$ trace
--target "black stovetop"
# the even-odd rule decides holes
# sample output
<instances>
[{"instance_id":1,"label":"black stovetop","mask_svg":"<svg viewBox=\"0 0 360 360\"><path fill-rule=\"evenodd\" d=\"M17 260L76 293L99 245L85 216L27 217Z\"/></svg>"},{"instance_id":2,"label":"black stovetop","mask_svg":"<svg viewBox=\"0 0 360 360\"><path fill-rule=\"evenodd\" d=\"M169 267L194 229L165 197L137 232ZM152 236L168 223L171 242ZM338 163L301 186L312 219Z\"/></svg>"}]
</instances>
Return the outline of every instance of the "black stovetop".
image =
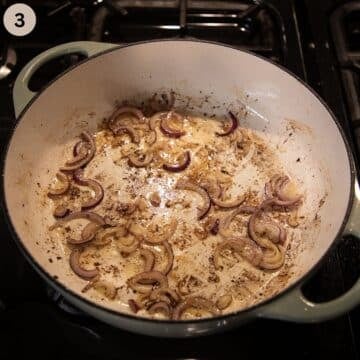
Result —
<instances>
[{"instance_id":1,"label":"black stovetop","mask_svg":"<svg viewBox=\"0 0 360 360\"><path fill-rule=\"evenodd\" d=\"M2 28L0 33L0 142L2 154L15 123L11 95L13 82L22 66L38 53L59 43L76 40L91 40L123 43L154 38L191 37L220 41L247 48L281 63L307 82L323 97L340 121L352 146L358 166L360 139L360 0L351 2L331 0L282 0L256 1L256 5L250 1L174 1L170 0L148 1L45 1L25 1L34 8L38 17L37 27L31 34L23 38L10 37ZM0 219L0 271L3 275L0 284L0 359L7 359L20 355L28 358L45 356L57 359L68 359L83 357L90 359L110 358L165 359L209 359L277 357L312 359L316 357L358 359L360 355L360 309L333 320L318 324L298 324L267 320L258 320L226 333L200 338L184 340L151 338L132 334L109 327L75 310L44 283L20 254L9 234L3 215ZM356 239L349 237L342 240L304 289L309 299L317 301L329 300L342 293L352 285L360 273L360 244ZM31 89L38 90L58 73L79 60L78 56L66 56L43 67L31 81ZM16 66L9 65L10 75L1 79L6 53L11 64L14 50L17 56ZM0 16L12 1L0 0Z\"/></svg>"}]
</instances>

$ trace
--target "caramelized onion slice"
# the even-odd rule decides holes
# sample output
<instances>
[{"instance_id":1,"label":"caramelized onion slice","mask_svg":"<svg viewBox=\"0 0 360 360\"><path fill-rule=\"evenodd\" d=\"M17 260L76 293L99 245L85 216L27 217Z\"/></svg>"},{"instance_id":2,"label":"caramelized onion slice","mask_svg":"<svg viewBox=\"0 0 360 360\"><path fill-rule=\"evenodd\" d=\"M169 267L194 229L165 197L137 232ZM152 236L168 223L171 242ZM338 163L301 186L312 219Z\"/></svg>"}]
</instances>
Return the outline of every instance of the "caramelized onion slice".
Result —
<instances>
[{"instance_id":1,"label":"caramelized onion slice","mask_svg":"<svg viewBox=\"0 0 360 360\"><path fill-rule=\"evenodd\" d=\"M228 208L226 209L234 208L239 206L244 202L245 198L245 196L243 195L234 200L228 201L224 201L218 198L213 197L209 196L211 197L211 201L217 206L221 208Z\"/></svg>"},{"instance_id":2,"label":"caramelized onion slice","mask_svg":"<svg viewBox=\"0 0 360 360\"><path fill-rule=\"evenodd\" d=\"M56 207L53 214L55 218L62 218L66 216L69 212L69 209L63 205L60 205Z\"/></svg>"},{"instance_id":3,"label":"caramelized onion slice","mask_svg":"<svg viewBox=\"0 0 360 360\"><path fill-rule=\"evenodd\" d=\"M164 241L162 244L164 247L165 251L167 255L167 259L168 259L167 263L165 267L162 271L162 274L163 272L166 276L171 270L173 265L174 257L173 249L172 248L168 241Z\"/></svg>"},{"instance_id":4,"label":"caramelized onion slice","mask_svg":"<svg viewBox=\"0 0 360 360\"><path fill-rule=\"evenodd\" d=\"M86 156L80 160L73 163L73 160L66 162L65 167L63 167L59 170L68 171L72 171L80 168L84 166L90 162L94 156L96 151L96 146L93 137L87 132L85 131L81 133L82 140L88 144L89 145L86 145L88 149L87 152Z\"/></svg>"},{"instance_id":5,"label":"caramelized onion slice","mask_svg":"<svg viewBox=\"0 0 360 360\"><path fill-rule=\"evenodd\" d=\"M112 240L111 237L120 238L126 235L127 231L125 227L119 226L115 226L110 228L104 229L99 233L98 233L96 238L93 243L93 245L98 246L104 246L110 244Z\"/></svg>"},{"instance_id":6,"label":"caramelized onion slice","mask_svg":"<svg viewBox=\"0 0 360 360\"><path fill-rule=\"evenodd\" d=\"M292 202L294 204L299 201L302 197L301 195L295 195L295 196L292 194L290 195L286 193L286 188L289 184L291 179L287 176L283 176L275 182L274 191L276 197L282 201L288 202Z\"/></svg>"},{"instance_id":7,"label":"caramelized onion slice","mask_svg":"<svg viewBox=\"0 0 360 360\"><path fill-rule=\"evenodd\" d=\"M176 305L181 299L180 297L175 290L168 288L159 288L154 290L153 290L149 296L150 300L157 301L163 301L171 303L172 305Z\"/></svg>"},{"instance_id":8,"label":"caramelized onion slice","mask_svg":"<svg viewBox=\"0 0 360 360\"><path fill-rule=\"evenodd\" d=\"M66 165L74 165L83 160L87 156L89 149L88 143L81 140L82 141L78 141L74 146L73 151L73 159L66 162Z\"/></svg>"},{"instance_id":9,"label":"caramelized onion slice","mask_svg":"<svg viewBox=\"0 0 360 360\"><path fill-rule=\"evenodd\" d=\"M129 163L129 165L140 168L141 167L145 167L151 163L153 159L153 154L151 153L147 153L144 155L138 156L134 154L131 154L128 159Z\"/></svg>"},{"instance_id":10,"label":"caramelized onion slice","mask_svg":"<svg viewBox=\"0 0 360 360\"><path fill-rule=\"evenodd\" d=\"M259 266L263 258L263 254L261 248L254 243L251 239L242 237L238 237L232 236L218 245L215 251L214 260L215 268L217 269L221 268L220 261L220 255L223 250L227 248L239 254L244 258L250 263L255 266Z\"/></svg>"},{"instance_id":11,"label":"caramelized onion slice","mask_svg":"<svg viewBox=\"0 0 360 360\"><path fill-rule=\"evenodd\" d=\"M179 121L183 121L183 117L177 113L173 111L169 111L166 116L161 117L160 126L161 131L166 135L169 137L174 138L178 138L186 134L186 132L178 128L172 127L170 123L171 120L175 118L175 119Z\"/></svg>"},{"instance_id":12,"label":"caramelized onion slice","mask_svg":"<svg viewBox=\"0 0 360 360\"><path fill-rule=\"evenodd\" d=\"M175 308L172 315L172 319L175 320L180 320L182 315L187 309L192 308L196 308L204 310L210 313L215 316L220 314L220 312L212 302L202 297L188 297Z\"/></svg>"},{"instance_id":13,"label":"caramelized onion slice","mask_svg":"<svg viewBox=\"0 0 360 360\"><path fill-rule=\"evenodd\" d=\"M192 191L197 193L202 197L203 201L203 205L200 207L198 207L198 217L197 215L198 220L200 220L204 218L209 211L211 206L211 201L209 196L206 190L200 186L197 185L185 180L181 179L177 182L176 187L177 188L175 189Z\"/></svg>"},{"instance_id":14,"label":"caramelized onion slice","mask_svg":"<svg viewBox=\"0 0 360 360\"><path fill-rule=\"evenodd\" d=\"M100 183L92 179L85 179L83 176L83 170L81 169L77 169L74 173L74 179L76 183L82 186L86 186L93 190L95 194L91 199L82 204L82 209L86 209L94 207L99 204L102 200L104 196L104 192L102 187Z\"/></svg>"},{"instance_id":15,"label":"caramelized onion slice","mask_svg":"<svg viewBox=\"0 0 360 360\"><path fill-rule=\"evenodd\" d=\"M77 249L76 249L71 252L70 257L70 266L74 273L80 277L86 280L90 280L97 276L98 275L98 271L96 268L91 270L87 270L81 267L80 263L80 259L81 251Z\"/></svg>"},{"instance_id":16,"label":"caramelized onion slice","mask_svg":"<svg viewBox=\"0 0 360 360\"><path fill-rule=\"evenodd\" d=\"M235 131L237 129L238 125L238 120L236 116L230 111L229 110L229 115L231 122L229 126L227 126L227 130L226 128L222 133L216 132L216 135L219 136L225 136L229 135Z\"/></svg>"},{"instance_id":17,"label":"caramelized onion slice","mask_svg":"<svg viewBox=\"0 0 360 360\"><path fill-rule=\"evenodd\" d=\"M121 122L117 118L121 115L126 114L130 114L137 118L141 123L145 123L146 119L142 112L138 109L134 107L124 106L122 106L115 110L109 119L108 125L111 131L112 131L116 134L118 130L121 126Z\"/></svg>"},{"instance_id":18,"label":"caramelized onion slice","mask_svg":"<svg viewBox=\"0 0 360 360\"><path fill-rule=\"evenodd\" d=\"M146 140L145 140L148 145L152 145L156 143L157 139L157 134L155 130L151 130L147 137L146 136Z\"/></svg>"},{"instance_id":19,"label":"caramelized onion slice","mask_svg":"<svg viewBox=\"0 0 360 360\"><path fill-rule=\"evenodd\" d=\"M286 240L286 230L279 224L272 220L268 217L266 217L266 219L262 221L259 219L256 221L254 227L255 227L255 231L259 234L265 236L271 241L274 243L279 243L283 244Z\"/></svg>"},{"instance_id":20,"label":"caramelized onion slice","mask_svg":"<svg viewBox=\"0 0 360 360\"><path fill-rule=\"evenodd\" d=\"M81 238L84 242L91 241L95 236L97 232L101 227L101 226L95 223L88 223L83 229L81 234Z\"/></svg>"},{"instance_id":21,"label":"caramelized onion slice","mask_svg":"<svg viewBox=\"0 0 360 360\"><path fill-rule=\"evenodd\" d=\"M162 312L165 316L170 317L171 317L171 307L166 302L162 301L155 303L149 307L148 312L151 314Z\"/></svg>"},{"instance_id":22,"label":"caramelized onion slice","mask_svg":"<svg viewBox=\"0 0 360 360\"><path fill-rule=\"evenodd\" d=\"M267 246L264 252L264 255L262 260L259 266L263 269L270 270L274 270L278 269L283 265L285 260L284 251L278 247L278 246L267 240Z\"/></svg>"},{"instance_id":23,"label":"caramelized onion slice","mask_svg":"<svg viewBox=\"0 0 360 360\"><path fill-rule=\"evenodd\" d=\"M99 225L105 225L105 222L103 218L99 215L93 212L85 211L77 211L79 212L74 212L62 219L57 221L55 224L50 227L50 230L52 230L63 225L68 222L73 220L82 219L88 220Z\"/></svg>"},{"instance_id":24,"label":"caramelized onion slice","mask_svg":"<svg viewBox=\"0 0 360 360\"><path fill-rule=\"evenodd\" d=\"M144 272L147 272L152 271L155 263L155 256L153 252L149 249L143 249L145 248L141 249L140 248L140 253L141 257L143 257L145 261L144 266Z\"/></svg>"},{"instance_id":25,"label":"caramelized onion slice","mask_svg":"<svg viewBox=\"0 0 360 360\"><path fill-rule=\"evenodd\" d=\"M90 223L86 225L83 229L81 233L81 238L79 239L68 239L68 243L76 245L86 243L94 239L95 236L101 227L101 225L94 223L90 222Z\"/></svg>"},{"instance_id":26,"label":"caramelized onion slice","mask_svg":"<svg viewBox=\"0 0 360 360\"><path fill-rule=\"evenodd\" d=\"M231 294L225 294L221 296L220 296L216 302L216 305L218 309L222 310L230 306L232 302L232 298Z\"/></svg>"},{"instance_id":27,"label":"caramelized onion slice","mask_svg":"<svg viewBox=\"0 0 360 360\"><path fill-rule=\"evenodd\" d=\"M65 193L69 190L70 186L70 181L67 175L63 174L65 173L58 172L56 175L56 177L62 184L62 186L58 188L53 188L48 191L48 194L51 195L61 195Z\"/></svg>"},{"instance_id":28,"label":"caramelized onion slice","mask_svg":"<svg viewBox=\"0 0 360 360\"><path fill-rule=\"evenodd\" d=\"M279 225L277 230L276 231L276 235L277 239L275 241L271 237L271 242L269 239L265 238L262 237L257 234L259 229L259 225L257 223L261 214L261 210L258 210L250 216L248 227L249 234L251 238L252 239L260 246L265 249L269 249L273 251L274 253L275 249L272 242L285 242L286 238L286 234L285 230L280 227L280 225ZM276 226L277 224L273 222L271 224L272 226ZM269 237L269 233L267 233L268 238ZM262 227L260 227L261 231ZM272 236L271 233L270 236Z\"/></svg>"},{"instance_id":29,"label":"caramelized onion slice","mask_svg":"<svg viewBox=\"0 0 360 360\"><path fill-rule=\"evenodd\" d=\"M245 205L243 205L234 210L228 215L220 220L219 227L219 234L225 238L229 237L228 236L228 231L231 223L237 215L242 214L251 214L255 212L256 208L251 206Z\"/></svg>"},{"instance_id":30,"label":"caramelized onion slice","mask_svg":"<svg viewBox=\"0 0 360 360\"><path fill-rule=\"evenodd\" d=\"M168 281L166 277L161 272L155 271L150 271L148 272L143 272L136 275L132 277L128 280L128 283L129 287L138 292L146 294L151 292L152 288L148 286L144 287L143 285L151 285L158 284L160 288L167 287L168 287Z\"/></svg>"},{"instance_id":31,"label":"caramelized onion slice","mask_svg":"<svg viewBox=\"0 0 360 360\"><path fill-rule=\"evenodd\" d=\"M173 172L179 172L184 170L190 165L191 159L190 153L191 152L187 151L177 158L178 162L179 163L173 164L163 164L163 168L168 171Z\"/></svg>"},{"instance_id":32,"label":"caramelized onion slice","mask_svg":"<svg viewBox=\"0 0 360 360\"><path fill-rule=\"evenodd\" d=\"M84 140L80 140L74 145L73 152L73 156L75 157L81 154L85 153L85 155L87 154L89 145L88 143L83 141Z\"/></svg>"},{"instance_id":33,"label":"caramelized onion slice","mask_svg":"<svg viewBox=\"0 0 360 360\"><path fill-rule=\"evenodd\" d=\"M286 188L290 181L288 176L275 175L269 182L265 184L265 192L266 200L262 203L261 208L264 209L268 207L275 206L291 206L295 205L299 203L303 195L290 196L289 194L286 194Z\"/></svg>"},{"instance_id":34,"label":"caramelized onion slice","mask_svg":"<svg viewBox=\"0 0 360 360\"><path fill-rule=\"evenodd\" d=\"M130 308L132 312L136 314L141 308L141 307L135 300L131 299L129 299L128 302Z\"/></svg>"},{"instance_id":35,"label":"caramelized onion slice","mask_svg":"<svg viewBox=\"0 0 360 360\"><path fill-rule=\"evenodd\" d=\"M117 247L122 256L127 256L136 251L139 245L139 241L134 237L130 243L124 243L124 239L127 239L127 237L122 237L124 238L120 238L118 242L117 240Z\"/></svg>"},{"instance_id":36,"label":"caramelized onion slice","mask_svg":"<svg viewBox=\"0 0 360 360\"><path fill-rule=\"evenodd\" d=\"M129 126L125 126L118 128L116 132L113 133L116 135L127 134L130 138L133 143L137 144L140 142L140 138L139 135L136 130Z\"/></svg>"},{"instance_id":37,"label":"caramelized onion slice","mask_svg":"<svg viewBox=\"0 0 360 360\"><path fill-rule=\"evenodd\" d=\"M155 131L156 127L158 122L162 120L162 118L166 117L168 113L169 112L157 112L150 118L149 122L149 126L150 130Z\"/></svg>"}]
</instances>

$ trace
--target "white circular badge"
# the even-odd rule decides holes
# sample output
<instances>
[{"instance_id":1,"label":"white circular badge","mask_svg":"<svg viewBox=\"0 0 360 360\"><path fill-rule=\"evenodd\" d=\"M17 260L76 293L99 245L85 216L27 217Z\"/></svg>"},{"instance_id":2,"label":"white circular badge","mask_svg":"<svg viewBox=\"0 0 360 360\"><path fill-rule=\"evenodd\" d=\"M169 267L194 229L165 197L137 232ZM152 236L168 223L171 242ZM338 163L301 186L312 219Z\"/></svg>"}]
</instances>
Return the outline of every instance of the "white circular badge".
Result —
<instances>
[{"instance_id":1,"label":"white circular badge","mask_svg":"<svg viewBox=\"0 0 360 360\"><path fill-rule=\"evenodd\" d=\"M4 14L3 18L3 22L6 29L9 33L15 36L23 36L27 35L32 32L35 27L36 23L36 15L31 7L23 3L16 3L7 8Z\"/></svg>"}]
</instances>

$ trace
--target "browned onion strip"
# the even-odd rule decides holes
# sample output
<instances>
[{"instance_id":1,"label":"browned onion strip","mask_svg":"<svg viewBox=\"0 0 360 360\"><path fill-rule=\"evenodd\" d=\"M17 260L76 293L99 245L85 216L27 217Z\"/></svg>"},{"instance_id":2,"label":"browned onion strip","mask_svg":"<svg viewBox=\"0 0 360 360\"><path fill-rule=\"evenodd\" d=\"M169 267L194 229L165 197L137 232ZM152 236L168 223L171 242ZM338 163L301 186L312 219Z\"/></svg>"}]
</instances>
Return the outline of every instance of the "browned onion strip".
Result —
<instances>
[{"instance_id":1,"label":"browned onion strip","mask_svg":"<svg viewBox=\"0 0 360 360\"><path fill-rule=\"evenodd\" d=\"M121 126L120 121L117 121L117 119L120 115L125 114L130 114L137 118L141 123L145 123L146 119L142 112L138 109L134 107L124 106L122 106L114 111L114 113L110 116L108 124L109 128L116 134L119 129Z\"/></svg>"},{"instance_id":2,"label":"browned onion strip","mask_svg":"<svg viewBox=\"0 0 360 360\"><path fill-rule=\"evenodd\" d=\"M53 214L55 218L62 218L66 216L69 212L69 209L67 208L63 205L60 205L56 207Z\"/></svg>"},{"instance_id":3,"label":"browned onion strip","mask_svg":"<svg viewBox=\"0 0 360 360\"><path fill-rule=\"evenodd\" d=\"M78 219L84 219L93 222L102 226L106 224L103 218L99 215L93 212L85 211L80 211L78 212L74 212L62 219L57 221L56 223L52 225L49 229L52 230L63 225L67 222Z\"/></svg>"},{"instance_id":4,"label":"browned onion strip","mask_svg":"<svg viewBox=\"0 0 360 360\"><path fill-rule=\"evenodd\" d=\"M181 190L185 190L192 191L197 193L202 197L203 201L203 205L200 207L198 207L198 213L197 217L199 221L200 220L203 219L209 211L211 206L211 201L208 192L203 188L186 180L180 179L177 183L175 188Z\"/></svg>"},{"instance_id":5,"label":"browned onion strip","mask_svg":"<svg viewBox=\"0 0 360 360\"><path fill-rule=\"evenodd\" d=\"M250 237L260 246L265 249L264 256L259 266L264 269L273 270L280 268L283 265L285 257L284 256L284 251L280 250L279 247L274 244L269 240L265 238L262 238L256 234L256 223L257 219L260 214L260 210L252 214L249 220L248 229Z\"/></svg>"},{"instance_id":6,"label":"browned onion strip","mask_svg":"<svg viewBox=\"0 0 360 360\"><path fill-rule=\"evenodd\" d=\"M174 255L173 250L171 246L168 242L169 241L164 241L162 244L167 254L168 261L165 268L161 271L166 275L171 271L173 264L174 259Z\"/></svg>"},{"instance_id":7,"label":"browned onion strip","mask_svg":"<svg viewBox=\"0 0 360 360\"><path fill-rule=\"evenodd\" d=\"M133 299L129 299L128 302L130 308L132 312L136 314L141 308L138 303L134 300Z\"/></svg>"},{"instance_id":8,"label":"browned onion strip","mask_svg":"<svg viewBox=\"0 0 360 360\"><path fill-rule=\"evenodd\" d=\"M267 242L267 246L265 250L263 258L259 266L263 269L270 270L275 270L279 268L283 265L285 260L284 251L270 241L265 239Z\"/></svg>"},{"instance_id":9,"label":"browned onion strip","mask_svg":"<svg viewBox=\"0 0 360 360\"><path fill-rule=\"evenodd\" d=\"M101 226L95 223L88 223L83 229L81 235L81 239L85 242L92 240L95 236L97 232L101 227Z\"/></svg>"},{"instance_id":10,"label":"browned onion strip","mask_svg":"<svg viewBox=\"0 0 360 360\"><path fill-rule=\"evenodd\" d=\"M165 316L170 317L171 317L171 309L169 305L165 302L161 301L150 306L148 310L149 313L152 314L160 312L164 313Z\"/></svg>"},{"instance_id":11,"label":"browned onion strip","mask_svg":"<svg viewBox=\"0 0 360 360\"><path fill-rule=\"evenodd\" d=\"M183 120L183 117L175 112L171 111L167 113L166 117L162 117L160 123L160 128L163 133L169 137L174 138L178 138L186 134L186 132L182 130L177 128L171 127L170 122L171 118L176 118L181 121Z\"/></svg>"},{"instance_id":12,"label":"browned onion strip","mask_svg":"<svg viewBox=\"0 0 360 360\"><path fill-rule=\"evenodd\" d=\"M59 172L56 174L56 178L62 183L62 186L59 188L50 189L48 192L49 195L61 195L68 191L70 187L70 182L68 176L63 173Z\"/></svg>"},{"instance_id":13,"label":"browned onion strip","mask_svg":"<svg viewBox=\"0 0 360 360\"><path fill-rule=\"evenodd\" d=\"M245 200L245 196L243 195L234 200L230 201L224 201L218 198L213 197L209 196L211 197L211 201L217 206L221 208L228 208L228 209L240 206L244 201Z\"/></svg>"},{"instance_id":14,"label":"browned onion strip","mask_svg":"<svg viewBox=\"0 0 360 360\"><path fill-rule=\"evenodd\" d=\"M301 199L302 198L298 199L289 201L284 201L274 197L272 198L270 198L263 201L260 206L260 209L265 210L273 206L277 206L288 207L297 205Z\"/></svg>"},{"instance_id":15,"label":"browned onion strip","mask_svg":"<svg viewBox=\"0 0 360 360\"><path fill-rule=\"evenodd\" d=\"M301 195L296 196L292 197L284 193L286 186L289 184L290 180L288 176L284 176L276 181L275 185L274 190L275 195L282 201L289 202L289 201L295 203L299 201L302 197Z\"/></svg>"},{"instance_id":16,"label":"browned onion strip","mask_svg":"<svg viewBox=\"0 0 360 360\"><path fill-rule=\"evenodd\" d=\"M236 216L240 214L250 214L255 212L256 208L251 206L245 205L244 205L234 210L227 216L221 219L219 225L219 234L225 238L229 237L228 236L228 231L231 223Z\"/></svg>"},{"instance_id":17,"label":"browned onion strip","mask_svg":"<svg viewBox=\"0 0 360 360\"><path fill-rule=\"evenodd\" d=\"M168 171L173 172L179 172L184 170L190 165L191 159L190 153L191 152L187 151L185 153L180 156L179 156L177 160L180 161L176 164L163 164L163 168Z\"/></svg>"},{"instance_id":18,"label":"browned onion strip","mask_svg":"<svg viewBox=\"0 0 360 360\"><path fill-rule=\"evenodd\" d=\"M214 260L215 268L218 269L221 267L219 259L222 251L227 248L233 251L238 253L250 263L255 266L259 266L263 258L263 254L261 248L254 243L251 239L242 237L238 237L232 236L223 242L218 245L215 251Z\"/></svg>"},{"instance_id":19,"label":"browned onion strip","mask_svg":"<svg viewBox=\"0 0 360 360\"><path fill-rule=\"evenodd\" d=\"M149 296L150 300L159 301L163 301L171 303L172 305L176 305L181 299L180 297L175 290L168 288L159 288L154 290L153 290Z\"/></svg>"},{"instance_id":20,"label":"browned onion strip","mask_svg":"<svg viewBox=\"0 0 360 360\"><path fill-rule=\"evenodd\" d=\"M220 314L221 313L212 302L202 297L188 297L175 308L172 315L172 319L175 320L180 320L182 315L187 309L191 308L195 308L202 309L210 313L215 316Z\"/></svg>"},{"instance_id":21,"label":"browned onion strip","mask_svg":"<svg viewBox=\"0 0 360 360\"><path fill-rule=\"evenodd\" d=\"M104 220L106 224L107 225L108 225L112 227L114 227L118 225L118 222L110 217L111 216L106 215L104 216Z\"/></svg>"},{"instance_id":22,"label":"browned onion strip","mask_svg":"<svg viewBox=\"0 0 360 360\"><path fill-rule=\"evenodd\" d=\"M215 198L220 198L222 195L222 189L220 185L217 181L211 181L207 179L203 180L202 180L199 185L205 189L209 194L210 198L214 197Z\"/></svg>"},{"instance_id":23,"label":"browned onion strip","mask_svg":"<svg viewBox=\"0 0 360 360\"><path fill-rule=\"evenodd\" d=\"M140 142L140 138L138 132L137 134L136 130L129 126L123 126L125 127L120 127L114 134L116 135L127 134L130 138L133 143L137 144Z\"/></svg>"},{"instance_id":24,"label":"browned onion strip","mask_svg":"<svg viewBox=\"0 0 360 360\"><path fill-rule=\"evenodd\" d=\"M153 159L153 155L152 153L148 153L139 157L137 155L133 154L130 155L128 159L129 163L129 165L140 168L141 167L145 167L150 164Z\"/></svg>"},{"instance_id":25,"label":"browned onion strip","mask_svg":"<svg viewBox=\"0 0 360 360\"><path fill-rule=\"evenodd\" d=\"M229 110L229 115L231 120L231 124L228 128L228 129L221 133L217 132L216 133L217 136L225 136L229 135L235 131L237 129L238 125L238 120L236 116L230 111Z\"/></svg>"},{"instance_id":26,"label":"browned onion strip","mask_svg":"<svg viewBox=\"0 0 360 360\"><path fill-rule=\"evenodd\" d=\"M95 194L92 198L81 205L82 209L86 209L94 207L99 204L102 200L104 196L104 192L102 187L100 183L92 179L85 179L83 176L83 170L81 169L77 169L74 173L74 179L78 184L82 186L86 186L93 190Z\"/></svg>"},{"instance_id":27,"label":"browned onion strip","mask_svg":"<svg viewBox=\"0 0 360 360\"><path fill-rule=\"evenodd\" d=\"M99 224L94 223L90 222L90 223L86 225L83 229L81 233L81 238L79 239L74 239L72 238L68 239L68 242L75 245L82 244L90 241L93 240L96 234L101 227Z\"/></svg>"},{"instance_id":28,"label":"browned onion strip","mask_svg":"<svg viewBox=\"0 0 360 360\"><path fill-rule=\"evenodd\" d=\"M83 153L87 154L88 149L89 145L88 143L81 140L82 141L78 141L74 146L73 151L73 156L75 157L81 153Z\"/></svg>"},{"instance_id":29,"label":"browned onion strip","mask_svg":"<svg viewBox=\"0 0 360 360\"><path fill-rule=\"evenodd\" d=\"M273 196L273 191L271 181L270 181L266 183L265 186L264 193L265 191L265 196L268 200L268 198L272 198Z\"/></svg>"},{"instance_id":30,"label":"browned onion strip","mask_svg":"<svg viewBox=\"0 0 360 360\"><path fill-rule=\"evenodd\" d=\"M149 122L149 126L150 130L155 131L157 124L160 120L168 114L168 112L157 112L159 113L155 113L150 119Z\"/></svg>"},{"instance_id":31,"label":"browned onion strip","mask_svg":"<svg viewBox=\"0 0 360 360\"><path fill-rule=\"evenodd\" d=\"M155 256L153 252L151 250L147 249L140 249L140 253L141 257L143 257L145 261L144 268L144 272L148 272L152 270L154 266L155 262Z\"/></svg>"},{"instance_id":32,"label":"browned onion strip","mask_svg":"<svg viewBox=\"0 0 360 360\"><path fill-rule=\"evenodd\" d=\"M96 238L93 240L92 245L95 246L100 247L105 246L111 243L112 241L112 237L116 237L118 238L126 235L126 229L122 227L118 226L115 226L110 228L104 229L96 234Z\"/></svg>"},{"instance_id":33,"label":"browned onion strip","mask_svg":"<svg viewBox=\"0 0 360 360\"><path fill-rule=\"evenodd\" d=\"M176 219L172 219L170 223L171 224L166 225L163 233L161 236L157 236L157 238L154 238L148 234L146 235L145 240L147 242L154 245L161 244L171 238L175 232L177 228L178 222Z\"/></svg>"},{"instance_id":34,"label":"browned onion strip","mask_svg":"<svg viewBox=\"0 0 360 360\"><path fill-rule=\"evenodd\" d=\"M143 272L136 275L132 277L128 280L128 283L129 287L138 292L146 294L146 293L150 293L152 289L152 287L145 287L141 285L151 285L158 284L160 288L167 287L168 287L168 281L166 277L160 272L156 271L151 271L149 272Z\"/></svg>"},{"instance_id":35,"label":"browned onion strip","mask_svg":"<svg viewBox=\"0 0 360 360\"><path fill-rule=\"evenodd\" d=\"M70 266L74 273L80 277L86 280L90 280L97 276L99 274L98 269L87 270L81 267L80 263L80 259L81 251L76 249L71 252L70 257Z\"/></svg>"},{"instance_id":36,"label":"browned onion strip","mask_svg":"<svg viewBox=\"0 0 360 360\"><path fill-rule=\"evenodd\" d=\"M66 165L73 165L84 159L87 156L88 152L88 147L87 143L83 141L79 141L74 145L73 152L73 156L74 156L72 160L66 162Z\"/></svg>"},{"instance_id":37,"label":"browned onion strip","mask_svg":"<svg viewBox=\"0 0 360 360\"><path fill-rule=\"evenodd\" d=\"M131 234L141 241L143 241L146 235L146 229L141 225L137 223L130 221L128 224L127 228L130 234Z\"/></svg>"},{"instance_id":38,"label":"browned onion strip","mask_svg":"<svg viewBox=\"0 0 360 360\"><path fill-rule=\"evenodd\" d=\"M279 243L283 244L286 240L286 230L279 224L272 220L271 219L270 217L266 216L265 220L263 221L255 221L255 231L260 234L262 235L266 235L267 238L274 243Z\"/></svg>"},{"instance_id":39,"label":"browned onion strip","mask_svg":"<svg viewBox=\"0 0 360 360\"><path fill-rule=\"evenodd\" d=\"M148 145L152 145L156 143L157 139L157 135L156 131L152 130L146 138L146 142Z\"/></svg>"},{"instance_id":40,"label":"browned onion strip","mask_svg":"<svg viewBox=\"0 0 360 360\"><path fill-rule=\"evenodd\" d=\"M139 241L135 238L134 238L132 243L128 245L121 244L121 241L117 242L117 247L122 256L127 256L136 251L139 245Z\"/></svg>"},{"instance_id":41,"label":"browned onion strip","mask_svg":"<svg viewBox=\"0 0 360 360\"><path fill-rule=\"evenodd\" d=\"M268 207L275 206L292 206L297 204L301 199L303 195L299 195L294 197L290 197L284 193L284 189L290 180L288 176L275 175L269 182L265 184L265 192L266 200L261 204L261 208L264 209Z\"/></svg>"},{"instance_id":42,"label":"browned onion strip","mask_svg":"<svg viewBox=\"0 0 360 360\"><path fill-rule=\"evenodd\" d=\"M256 232L256 222L261 213L259 210L255 212L250 216L250 217L248 225L248 231L251 238L254 241L260 246L263 248L267 248L268 244L268 241L258 236Z\"/></svg>"},{"instance_id":43,"label":"browned onion strip","mask_svg":"<svg viewBox=\"0 0 360 360\"><path fill-rule=\"evenodd\" d=\"M75 170L84 166L90 162L94 156L96 151L96 146L93 137L87 132L85 131L81 133L81 138L82 136L84 143L85 141L88 145L88 149L86 157L79 161L76 161L74 164L72 160L66 162L66 166L61 168L60 170L67 171L71 171Z\"/></svg>"}]
</instances>

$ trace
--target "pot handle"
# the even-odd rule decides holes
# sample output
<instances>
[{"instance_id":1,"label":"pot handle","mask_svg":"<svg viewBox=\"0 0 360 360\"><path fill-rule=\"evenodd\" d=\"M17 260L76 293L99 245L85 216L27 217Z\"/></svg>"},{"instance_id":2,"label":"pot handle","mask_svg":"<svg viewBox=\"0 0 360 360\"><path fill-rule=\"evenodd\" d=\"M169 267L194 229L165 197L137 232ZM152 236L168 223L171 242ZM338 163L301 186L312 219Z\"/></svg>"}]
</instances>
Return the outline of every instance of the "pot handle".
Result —
<instances>
[{"instance_id":1,"label":"pot handle","mask_svg":"<svg viewBox=\"0 0 360 360\"><path fill-rule=\"evenodd\" d=\"M28 63L26 65L21 71L17 77L14 85L13 94L13 98L15 114L17 118L25 107L37 93L32 91L28 88L29 80L38 68L50 60L66 54L80 53L88 57L92 56L98 53L117 46L119 45L115 44L103 43L87 41L79 41L75 42L70 42L53 47L43 52L38 55Z\"/></svg>"},{"instance_id":2,"label":"pot handle","mask_svg":"<svg viewBox=\"0 0 360 360\"><path fill-rule=\"evenodd\" d=\"M305 297L301 289L301 285L296 287L272 302L259 308L257 314L259 317L277 319L307 323L317 322L333 318L349 311L360 304L360 279L358 279L351 289L341 296L333 300L322 303L316 303L312 302ZM355 184L355 197L348 223L345 229L344 235L353 235L360 239L360 190L358 181L356 179Z\"/></svg>"}]
</instances>

